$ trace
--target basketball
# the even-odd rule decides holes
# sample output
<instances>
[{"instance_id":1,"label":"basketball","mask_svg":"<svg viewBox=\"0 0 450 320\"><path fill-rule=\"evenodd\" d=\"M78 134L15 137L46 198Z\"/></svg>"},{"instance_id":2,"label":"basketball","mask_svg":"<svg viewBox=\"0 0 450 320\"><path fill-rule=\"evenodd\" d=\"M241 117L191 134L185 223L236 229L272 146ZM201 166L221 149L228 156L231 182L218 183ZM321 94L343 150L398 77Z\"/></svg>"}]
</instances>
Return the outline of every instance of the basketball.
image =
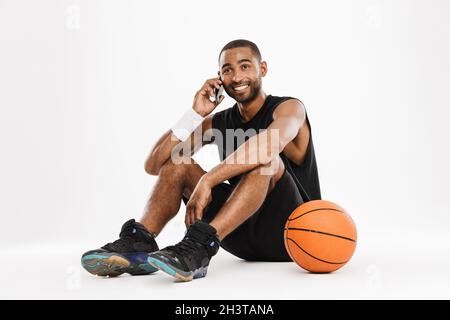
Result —
<instances>
[{"instance_id":1,"label":"basketball","mask_svg":"<svg viewBox=\"0 0 450 320\"><path fill-rule=\"evenodd\" d=\"M357 234L355 225L349 214L341 207L333 202L322 200L315 200L304 203L292 212L285 225L284 236L284 241L286 249L293 261L306 270L315 273L326 273L334 271L344 266L350 259L355 251L357 240Z\"/></svg>"}]
</instances>

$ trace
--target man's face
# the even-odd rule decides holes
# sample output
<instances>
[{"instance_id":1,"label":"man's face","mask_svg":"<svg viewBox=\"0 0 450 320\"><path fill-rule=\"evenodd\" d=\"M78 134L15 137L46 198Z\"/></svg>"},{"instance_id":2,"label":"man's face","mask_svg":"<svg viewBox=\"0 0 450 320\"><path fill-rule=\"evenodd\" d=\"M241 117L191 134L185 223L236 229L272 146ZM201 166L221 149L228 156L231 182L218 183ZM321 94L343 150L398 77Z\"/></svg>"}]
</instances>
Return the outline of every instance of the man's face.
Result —
<instances>
[{"instance_id":1,"label":"man's face","mask_svg":"<svg viewBox=\"0 0 450 320\"><path fill-rule=\"evenodd\" d=\"M222 52L219 62L220 74L224 88L228 95L237 101L243 103L251 101L256 97L262 86L262 77L264 77L267 71L266 63L263 61L259 62L257 58L253 54L250 48L244 47L238 47L240 48L229 49Z\"/></svg>"}]
</instances>

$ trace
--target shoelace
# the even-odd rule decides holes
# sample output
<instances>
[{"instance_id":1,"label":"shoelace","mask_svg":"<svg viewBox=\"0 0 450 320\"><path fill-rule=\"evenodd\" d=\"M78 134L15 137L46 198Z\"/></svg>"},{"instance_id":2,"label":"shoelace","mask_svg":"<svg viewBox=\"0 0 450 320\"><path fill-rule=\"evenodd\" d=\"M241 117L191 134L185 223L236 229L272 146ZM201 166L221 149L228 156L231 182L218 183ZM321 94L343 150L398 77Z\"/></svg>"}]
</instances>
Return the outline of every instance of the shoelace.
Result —
<instances>
[{"instance_id":1,"label":"shoelace","mask_svg":"<svg viewBox=\"0 0 450 320\"><path fill-rule=\"evenodd\" d=\"M124 251L128 249L130 242L136 241L135 240L135 239L129 236L125 236L111 243L106 244L103 248L107 250L114 251Z\"/></svg>"},{"instance_id":2,"label":"shoelace","mask_svg":"<svg viewBox=\"0 0 450 320\"><path fill-rule=\"evenodd\" d=\"M189 237L185 237L182 241L173 246L168 247L167 249L169 249L180 255L188 254L194 252L199 249L198 248L198 243L199 242L194 239Z\"/></svg>"}]
</instances>

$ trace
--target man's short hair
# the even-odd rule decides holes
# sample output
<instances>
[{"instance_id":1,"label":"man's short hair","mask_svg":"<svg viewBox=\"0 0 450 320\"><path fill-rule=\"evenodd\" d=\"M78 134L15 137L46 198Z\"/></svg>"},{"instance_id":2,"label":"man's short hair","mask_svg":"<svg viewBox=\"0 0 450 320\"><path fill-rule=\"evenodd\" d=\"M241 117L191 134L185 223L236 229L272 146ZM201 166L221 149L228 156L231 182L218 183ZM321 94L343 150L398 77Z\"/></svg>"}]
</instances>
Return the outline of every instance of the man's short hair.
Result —
<instances>
[{"instance_id":1,"label":"man's short hair","mask_svg":"<svg viewBox=\"0 0 450 320\"><path fill-rule=\"evenodd\" d=\"M224 46L220 52L219 57L219 64L220 62L220 57L222 53L226 50L241 47L246 47L250 48L252 52L256 57L259 62L261 61L261 54L259 49L256 44L248 40L242 39L238 39L230 42Z\"/></svg>"}]
</instances>

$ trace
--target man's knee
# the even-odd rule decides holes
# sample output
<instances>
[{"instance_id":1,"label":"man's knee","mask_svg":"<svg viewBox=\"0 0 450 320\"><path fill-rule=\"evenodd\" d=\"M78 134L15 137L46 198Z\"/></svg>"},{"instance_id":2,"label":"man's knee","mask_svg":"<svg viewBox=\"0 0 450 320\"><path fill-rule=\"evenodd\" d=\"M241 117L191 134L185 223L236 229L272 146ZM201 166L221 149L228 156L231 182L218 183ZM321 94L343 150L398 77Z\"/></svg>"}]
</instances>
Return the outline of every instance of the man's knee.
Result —
<instances>
[{"instance_id":1,"label":"man's knee","mask_svg":"<svg viewBox=\"0 0 450 320\"><path fill-rule=\"evenodd\" d=\"M284 172L285 168L284 164L280 157L281 156L277 156L272 160L266 164L261 165L247 173L248 175L253 176L255 175L260 176L264 176L271 180L270 181L269 190L272 190L275 185L279 180Z\"/></svg>"},{"instance_id":2,"label":"man's knee","mask_svg":"<svg viewBox=\"0 0 450 320\"><path fill-rule=\"evenodd\" d=\"M280 157L281 156L276 156L276 157L269 162L270 163L263 164L250 171L248 174L253 175L259 175L271 177L275 176L284 170L284 165Z\"/></svg>"},{"instance_id":3,"label":"man's knee","mask_svg":"<svg viewBox=\"0 0 450 320\"><path fill-rule=\"evenodd\" d=\"M193 159L191 158L183 158L182 160L178 161L173 161L170 157L161 167L158 176L173 176L178 178L181 175L185 174L189 167L189 165L191 165L195 163Z\"/></svg>"}]
</instances>

